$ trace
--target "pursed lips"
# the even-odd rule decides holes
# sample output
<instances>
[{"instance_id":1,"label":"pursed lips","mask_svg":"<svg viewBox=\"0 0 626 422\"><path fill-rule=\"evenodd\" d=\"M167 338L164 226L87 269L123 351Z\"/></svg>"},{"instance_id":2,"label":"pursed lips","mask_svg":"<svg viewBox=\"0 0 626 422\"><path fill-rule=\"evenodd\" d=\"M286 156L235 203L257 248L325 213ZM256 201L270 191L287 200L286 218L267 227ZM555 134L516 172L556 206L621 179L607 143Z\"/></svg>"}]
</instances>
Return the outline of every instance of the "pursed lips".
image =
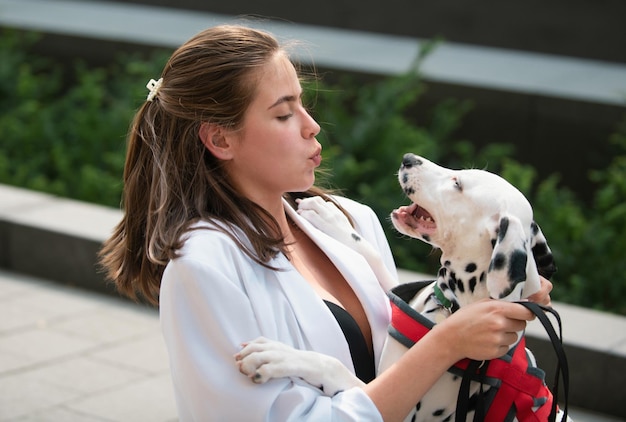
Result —
<instances>
[{"instance_id":1,"label":"pursed lips","mask_svg":"<svg viewBox=\"0 0 626 422\"><path fill-rule=\"evenodd\" d=\"M308 158L310 159L314 162L316 166L319 166L321 163L322 159L321 152L321 148L320 148L310 157Z\"/></svg>"}]
</instances>

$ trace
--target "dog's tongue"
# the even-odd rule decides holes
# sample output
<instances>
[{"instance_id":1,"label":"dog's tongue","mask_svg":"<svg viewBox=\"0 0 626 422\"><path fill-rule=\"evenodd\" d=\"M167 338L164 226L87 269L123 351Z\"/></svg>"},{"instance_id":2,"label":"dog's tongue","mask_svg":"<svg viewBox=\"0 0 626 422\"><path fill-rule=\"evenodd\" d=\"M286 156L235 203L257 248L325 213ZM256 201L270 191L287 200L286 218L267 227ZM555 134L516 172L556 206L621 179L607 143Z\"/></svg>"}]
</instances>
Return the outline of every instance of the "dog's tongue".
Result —
<instances>
[{"instance_id":1,"label":"dog's tongue","mask_svg":"<svg viewBox=\"0 0 626 422\"><path fill-rule=\"evenodd\" d=\"M414 217L418 219L433 220L432 217L428 211L417 204L412 204L410 207L410 212Z\"/></svg>"},{"instance_id":2,"label":"dog's tongue","mask_svg":"<svg viewBox=\"0 0 626 422\"><path fill-rule=\"evenodd\" d=\"M408 211L416 220L418 224L422 230L433 230L436 228L436 224L430 213L428 211L417 204L413 203L409 208Z\"/></svg>"}]
</instances>

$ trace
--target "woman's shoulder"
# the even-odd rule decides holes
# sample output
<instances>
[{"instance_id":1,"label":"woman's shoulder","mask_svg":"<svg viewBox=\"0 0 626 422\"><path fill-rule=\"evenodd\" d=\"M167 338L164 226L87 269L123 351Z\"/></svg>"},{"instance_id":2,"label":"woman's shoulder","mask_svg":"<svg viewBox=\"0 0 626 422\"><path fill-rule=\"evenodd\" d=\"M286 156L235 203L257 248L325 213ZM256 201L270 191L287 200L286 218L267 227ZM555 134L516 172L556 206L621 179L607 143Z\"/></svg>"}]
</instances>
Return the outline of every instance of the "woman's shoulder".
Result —
<instances>
[{"instance_id":1,"label":"woman's shoulder","mask_svg":"<svg viewBox=\"0 0 626 422\"><path fill-rule=\"evenodd\" d=\"M193 224L183 236L183 246L179 249L175 258L169 261L166 267L166 275L177 277L176 274L189 271L219 274L233 280L237 279L237 274L242 271L255 271L258 266L242 249L242 243L237 243L236 238L243 243L245 239L238 238L235 230L229 229L221 224L208 221L200 221Z\"/></svg>"},{"instance_id":2,"label":"woman's shoulder","mask_svg":"<svg viewBox=\"0 0 626 422\"><path fill-rule=\"evenodd\" d=\"M181 257L187 257L192 258L199 254L206 260L207 253L218 258L225 258L235 253L240 254L241 248L235 239L239 239L240 242L245 242L245 238L235 228L229 227L222 223L205 220L201 220L192 224L182 237L183 245L177 254Z\"/></svg>"}]
</instances>

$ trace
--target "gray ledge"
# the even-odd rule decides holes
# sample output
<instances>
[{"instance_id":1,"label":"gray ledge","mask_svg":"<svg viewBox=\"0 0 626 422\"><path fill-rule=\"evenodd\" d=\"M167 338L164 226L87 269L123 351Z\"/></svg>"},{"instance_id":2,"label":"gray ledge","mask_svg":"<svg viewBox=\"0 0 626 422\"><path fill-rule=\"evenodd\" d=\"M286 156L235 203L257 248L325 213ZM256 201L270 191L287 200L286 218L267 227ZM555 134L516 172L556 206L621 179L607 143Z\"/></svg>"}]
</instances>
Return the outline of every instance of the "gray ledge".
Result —
<instances>
[{"instance_id":1,"label":"gray ledge","mask_svg":"<svg viewBox=\"0 0 626 422\"><path fill-rule=\"evenodd\" d=\"M622 106L626 105L626 65L622 64L560 56L446 42L440 46L429 56L421 70L427 80L456 85L499 90L595 103ZM56 0L0 0L0 26L34 30L53 34L82 37L150 46L176 47L198 32L214 24L243 22L244 18L212 13L116 2ZM300 58L304 61L312 61L319 67L387 75L406 71L426 40L408 37L266 20L247 20L246 23L271 31L282 39L302 41L308 48L308 53Z\"/></svg>"}]
</instances>

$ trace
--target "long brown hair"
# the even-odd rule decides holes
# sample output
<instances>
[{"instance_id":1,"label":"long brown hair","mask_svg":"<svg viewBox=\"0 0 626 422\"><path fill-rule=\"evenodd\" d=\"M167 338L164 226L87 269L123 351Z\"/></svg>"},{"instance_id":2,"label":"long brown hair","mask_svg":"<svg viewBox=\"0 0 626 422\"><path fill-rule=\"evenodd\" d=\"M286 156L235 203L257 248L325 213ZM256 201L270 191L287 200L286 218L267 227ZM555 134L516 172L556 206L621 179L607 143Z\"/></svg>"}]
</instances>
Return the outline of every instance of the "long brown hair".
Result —
<instances>
[{"instance_id":1,"label":"long brown hair","mask_svg":"<svg viewBox=\"0 0 626 422\"><path fill-rule=\"evenodd\" d=\"M110 280L114 281L119 292L136 300L140 296L157 306L162 273L168 261L175 258L184 241L183 235L198 219L218 220L229 226L238 226L250 241L251 247L247 247L229 230L222 228L254 261L265 266L285 245L276 220L260 207L237 192L230 183L220 163L204 146L198 135L201 122L209 122L231 129L241 128L244 114L255 95L255 70L263 66L277 53L283 50L274 37L267 33L242 26L220 25L200 32L176 50L167 62L162 73L162 84L153 99L144 103L134 117L128 134L123 199L124 216L100 251L100 262ZM329 199L321 189L315 187L299 196L321 195ZM289 198L293 203L295 193Z\"/></svg>"}]
</instances>

